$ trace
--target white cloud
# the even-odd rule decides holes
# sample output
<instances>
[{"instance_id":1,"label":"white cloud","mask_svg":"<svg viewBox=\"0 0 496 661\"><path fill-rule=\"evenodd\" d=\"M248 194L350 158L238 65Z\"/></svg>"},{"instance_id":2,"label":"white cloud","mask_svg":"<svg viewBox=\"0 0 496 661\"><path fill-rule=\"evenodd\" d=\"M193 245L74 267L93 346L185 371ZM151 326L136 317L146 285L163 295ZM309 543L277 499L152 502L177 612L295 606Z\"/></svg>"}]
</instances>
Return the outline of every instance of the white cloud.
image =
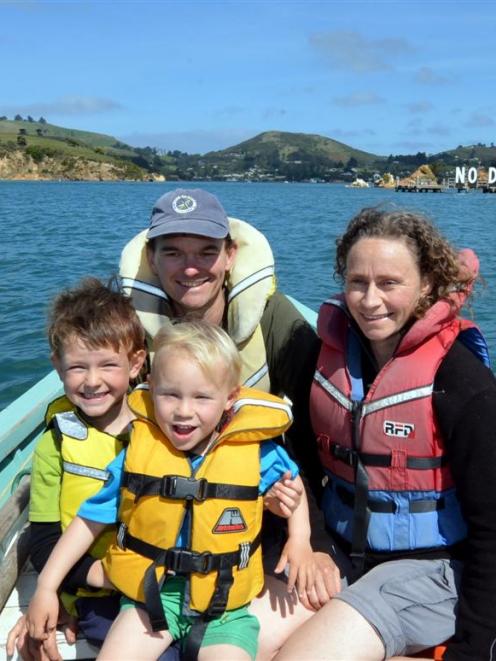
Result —
<instances>
[{"instance_id":1,"label":"white cloud","mask_svg":"<svg viewBox=\"0 0 496 661\"><path fill-rule=\"evenodd\" d=\"M385 103L385 99L372 92L363 91L361 92L355 92L343 97L336 97L333 99L333 103L338 106L348 108L369 105L375 105Z\"/></svg>"},{"instance_id":2,"label":"white cloud","mask_svg":"<svg viewBox=\"0 0 496 661\"><path fill-rule=\"evenodd\" d=\"M196 153L202 154L211 151L221 150L235 145L254 136L261 132L253 129L211 130L198 129L189 131L177 132L136 133L118 136L121 140L133 146L142 147L149 146L169 151L178 150L191 154Z\"/></svg>"},{"instance_id":3,"label":"white cloud","mask_svg":"<svg viewBox=\"0 0 496 661\"><path fill-rule=\"evenodd\" d=\"M418 101L416 102L409 103L405 105L405 106L408 111L413 114L421 114L429 111L433 109L433 104L428 101Z\"/></svg>"},{"instance_id":4,"label":"white cloud","mask_svg":"<svg viewBox=\"0 0 496 661\"><path fill-rule=\"evenodd\" d=\"M435 72L432 68L424 66L418 69L414 77L415 82L425 85L442 85L450 83L450 79Z\"/></svg>"},{"instance_id":5,"label":"white cloud","mask_svg":"<svg viewBox=\"0 0 496 661\"><path fill-rule=\"evenodd\" d=\"M450 127L445 124L440 123L436 123L426 128L426 132L430 134L441 136L446 136L451 135L452 132Z\"/></svg>"},{"instance_id":6,"label":"white cloud","mask_svg":"<svg viewBox=\"0 0 496 661\"><path fill-rule=\"evenodd\" d=\"M354 129L346 130L337 128L326 132L326 135L334 139L338 137L343 138L350 138L368 136L374 136L377 134L373 129L367 128L352 130Z\"/></svg>"},{"instance_id":7,"label":"white cloud","mask_svg":"<svg viewBox=\"0 0 496 661\"><path fill-rule=\"evenodd\" d=\"M339 69L361 73L388 70L394 70L393 61L402 55L410 54L416 50L406 39L396 38L370 39L357 32L351 31L334 31L325 33L316 33L310 36L310 44L319 52L329 59L333 66Z\"/></svg>"},{"instance_id":8,"label":"white cloud","mask_svg":"<svg viewBox=\"0 0 496 661\"><path fill-rule=\"evenodd\" d=\"M406 140L393 143L394 147L403 149L407 150L407 153L414 153L420 151L426 151L434 147L434 144L430 142L414 141L410 141Z\"/></svg>"},{"instance_id":9,"label":"white cloud","mask_svg":"<svg viewBox=\"0 0 496 661\"><path fill-rule=\"evenodd\" d=\"M262 118L265 119L270 119L284 117L287 113L286 109L282 108L267 108L262 114Z\"/></svg>"},{"instance_id":10,"label":"white cloud","mask_svg":"<svg viewBox=\"0 0 496 661\"><path fill-rule=\"evenodd\" d=\"M485 127L494 126L495 122L492 117L484 113L477 112L473 112L465 124L466 127Z\"/></svg>"},{"instance_id":11,"label":"white cloud","mask_svg":"<svg viewBox=\"0 0 496 661\"><path fill-rule=\"evenodd\" d=\"M18 113L22 115L45 115L50 117L54 115L69 116L79 115L98 114L109 112L116 110L122 109L122 105L111 99L106 98L74 95L75 96L65 96L50 102L35 102L28 104L15 106L11 105L4 105L0 106L0 110L3 114L10 115L14 115Z\"/></svg>"}]
</instances>

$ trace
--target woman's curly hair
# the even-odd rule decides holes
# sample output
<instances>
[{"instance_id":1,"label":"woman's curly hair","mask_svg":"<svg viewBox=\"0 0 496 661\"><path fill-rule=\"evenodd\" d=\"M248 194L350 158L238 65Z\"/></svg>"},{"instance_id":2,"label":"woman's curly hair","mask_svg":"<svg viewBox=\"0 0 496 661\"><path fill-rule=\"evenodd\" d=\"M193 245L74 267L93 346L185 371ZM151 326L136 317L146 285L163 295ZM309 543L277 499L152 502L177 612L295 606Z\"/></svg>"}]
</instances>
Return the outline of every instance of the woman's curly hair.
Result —
<instances>
[{"instance_id":1,"label":"woman's curly hair","mask_svg":"<svg viewBox=\"0 0 496 661\"><path fill-rule=\"evenodd\" d=\"M363 238L395 238L404 240L415 259L422 277L427 277L432 285L432 291L419 301L415 314L419 318L435 303L441 299L449 299L449 294L455 291L469 295L474 278L460 263L456 251L427 218L422 215L402 210L388 211L375 207L362 209L350 222L344 234L336 240L336 257L334 274L343 284L345 279L347 258L350 250L357 241Z\"/></svg>"}]
</instances>

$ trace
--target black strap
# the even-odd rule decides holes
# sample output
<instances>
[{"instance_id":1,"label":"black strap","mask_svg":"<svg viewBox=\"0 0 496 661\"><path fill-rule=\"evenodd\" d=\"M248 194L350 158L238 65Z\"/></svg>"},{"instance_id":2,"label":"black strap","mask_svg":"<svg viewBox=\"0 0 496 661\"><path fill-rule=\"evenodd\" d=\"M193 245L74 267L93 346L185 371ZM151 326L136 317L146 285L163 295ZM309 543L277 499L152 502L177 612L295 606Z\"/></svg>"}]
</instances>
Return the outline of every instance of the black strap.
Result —
<instances>
[{"instance_id":1,"label":"black strap","mask_svg":"<svg viewBox=\"0 0 496 661\"><path fill-rule=\"evenodd\" d=\"M119 546L124 549L129 549L151 560L158 566L164 566L170 571L178 573L200 573L205 574L215 571L219 571L224 568L238 566L242 568L247 566L246 557L250 558L260 545L261 533L256 536L247 549L248 544L241 544L236 551L221 553L205 552L201 553L178 547L164 549L148 543L130 534L122 523L118 532Z\"/></svg>"},{"instance_id":2,"label":"black strap","mask_svg":"<svg viewBox=\"0 0 496 661\"><path fill-rule=\"evenodd\" d=\"M392 454L383 454L363 453L353 449L336 444L331 444L331 454L337 459L353 467L359 458L363 466L382 467L390 467L392 463ZM447 464L447 458L445 455L436 457L417 457L407 456L406 463L406 469L427 470L439 468Z\"/></svg>"},{"instance_id":3,"label":"black strap","mask_svg":"<svg viewBox=\"0 0 496 661\"><path fill-rule=\"evenodd\" d=\"M409 502L409 513L425 513L444 509L446 505L444 497L437 499L420 499ZM395 502L391 501L384 501L374 500L369 498L367 504L370 511L376 513L396 513L398 508ZM352 493L340 485L336 485L336 493L342 502L353 509L355 500Z\"/></svg>"},{"instance_id":4,"label":"black strap","mask_svg":"<svg viewBox=\"0 0 496 661\"><path fill-rule=\"evenodd\" d=\"M425 513L434 511L438 511L444 509L446 505L444 497L442 497L436 500L433 499L429 500L419 500L411 501L409 505L409 511L412 513Z\"/></svg>"},{"instance_id":5,"label":"black strap","mask_svg":"<svg viewBox=\"0 0 496 661\"><path fill-rule=\"evenodd\" d=\"M234 581L232 566L225 566L219 570L214 591L208 607L206 611L202 616L199 622L194 623L184 643L181 658L185 661L196 661L201 644L209 621L213 619L218 618L224 613L227 607L229 592Z\"/></svg>"},{"instance_id":6,"label":"black strap","mask_svg":"<svg viewBox=\"0 0 496 661\"><path fill-rule=\"evenodd\" d=\"M353 519L352 534L352 546L350 555L352 564L352 581L356 580L364 573L365 563L365 554L367 535L370 517L370 510L368 506L368 476L364 465L361 460L359 451L360 447L360 430L362 402L354 400L352 414L352 442L355 453L355 493Z\"/></svg>"},{"instance_id":7,"label":"black strap","mask_svg":"<svg viewBox=\"0 0 496 661\"><path fill-rule=\"evenodd\" d=\"M256 500L259 496L259 485L253 486L235 485L209 482L204 478L199 479L175 475L165 475L160 478L138 473L124 472L123 477L123 486L133 493L136 501L143 496L158 495L164 498L187 500L194 500L201 502L209 498L236 500Z\"/></svg>"},{"instance_id":8,"label":"black strap","mask_svg":"<svg viewBox=\"0 0 496 661\"><path fill-rule=\"evenodd\" d=\"M233 567L243 568L248 565L248 560L260 546L261 538L260 532L250 544L246 543L241 544L238 550L232 552L216 553L204 552L200 553L181 548L162 549L141 540L128 533L126 526L121 523L118 533L119 546L123 549L127 548L153 561L145 572L144 583L145 605L153 631L159 631L167 629L167 622L160 597L160 591L165 578L158 582L156 576L156 568L164 566L167 570L179 573L198 573L207 574L214 570L218 572L216 587L208 608L203 617L208 619L224 612L233 578ZM198 629L190 644L196 645L195 639L199 637L197 653L203 637L204 629L199 638L200 629Z\"/></svg>"},{"instance_id":9,"label":"black strap","mask_svg":"<svg viewBox=\"0 0 496 661\"><path fill-rule=\"evenodd\" d=\"M167 575L165 573L162 581L157 581L156 575L156 571L158 564L157 562L152 562L145 572L144 579L144 590L146 611L147 611L152 629L154 632L168 629L167 619L163 607L161 599L160 592Z\"/></svg>"},{"instance_id":10,"label":"black strap","mask_svg":"<svg viewBox=\"0 0 496 661\"><path fill-rule=\"evenodd\" d=\"M189 633L185 639L184 639L180 657L182 661L197 661L198 655L205 632L209 622L208 620L202 617L198 621L193 623Z\"/></svg>"}]
</instances>

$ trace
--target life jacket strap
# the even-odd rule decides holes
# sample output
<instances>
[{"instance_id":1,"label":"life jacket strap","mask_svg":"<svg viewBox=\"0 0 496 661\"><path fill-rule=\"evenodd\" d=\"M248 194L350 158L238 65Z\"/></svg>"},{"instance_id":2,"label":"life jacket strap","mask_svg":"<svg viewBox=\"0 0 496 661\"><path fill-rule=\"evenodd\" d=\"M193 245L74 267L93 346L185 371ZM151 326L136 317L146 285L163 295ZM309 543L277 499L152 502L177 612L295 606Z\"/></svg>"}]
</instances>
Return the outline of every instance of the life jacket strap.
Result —
<instances>
[{"instance_id":1,"label":"life jacket strap","mask_svg":"<svg viewBox=\"0 0 496 661\"><path fill-rule=\"evenodd\" d=\"M245 568L247 564L246 559L252 556L259 546L261 539L260 532L251 543L242 543L236 551L220 553L203 552L201 553L178 547L163 549L148 543L130 534L127 530L125 525L120 523L117 537L120 548L131 550L150 559L158 566L164 566L167 570L177 573L198 573L205 574L231 567Z\"/></svg>"},{"instance_id":2,"label":"life jacket strap","mask_svg":"<svg viewBox=\"0 0 496 661\"><path fill-rule=\"evenodd\" d=\"M363 405L362 401L353 401L352 418L352 448L355 454L354 468L355 472L355 495L353 509L352 547L351 551L352 575L352 581L356 580L364 573L365 565L365 556L367 535L371 512L368 506L368 474L360 455L361 442L360 423Z\"/></svg>"},{"instance_id":3,"label":"life jacket strap","mask_svg":"<svg viewBox=\"0 0 496 661\"><path fill-rule=\"evenodd\" d=\"M409 513L424 513L443 510L446 505L444 497L436 499L422 499L414 500L409 503ZM381 501L368 498L367 505L370 511L376 513L380 513L393 514L397 512L398 508L395 502L391 501ZM342 502L353 509L354 503L354 497L352 493L340 485L336 485L336 493Z\"/></svg>"},{"instance_id":4,"label":"life jacket strap","mask_svg":"<svg viewBox=\"0 0 496 661\"><path fill-rule=\"evenodd\" d=\"M329 450L333 457L350 466L355 467L359 458L363 466L382 467L389 468L392 464L392 454L378 454L358 452L356 450L334 443L329 443ZM444 455L434 457L422 457L408 456L406 459L406 468L414 470L430 470L442 467L447 464L447 457Z\"/></svg>"},{"instance_id":5,"label":"life jacket strap","mask_svg":"<svg viewBox=\"0 0 496 661\"><path fill-rule=\"evenodd\" d=\"M254 486L236 485L210 482L204 478L199 479L175 475L165 475L161 477L154 477L140 473L124 472L123 477L123 486L135 495L135 503L143 496L157 495L166 498L182 500L193 500L201 502L209 498L237 500L257 500L259 496L259 490L258 485Z\"/></svg>"},{"instance_id":6,"label":"life jacket strap","mask_svg":"<svg viewBox=\"0 0 496 661\"><path fill-rule=\"evenodd\" d=\"M189 633L184 642L181 658L185 661L196 661L198 657L198 653L207 627L209 622L213 619L221 617L226 610L229 593L234 581L233 572L233 566L221 568L218 573L215 589L207 609L202 615L199 621L193 623Z\"/></svg>"},{"instance_id":7,"label":"life jacket strap","mask_svg":"<svg viewBox=\"0 0 496 661\"><path fill-rule=\"evenodd\" d=\"M261 544L261 533L250 543L242 543L237 551L222 553L196 552L181 548L162 549L137 538L129 533L125 525L121 523L119 529L117 537L119 546L124 549L129 549L152 560L151 564L145 572L144 583L145 605L153 631L160 631L168 628L166 618L160 597L160 590L166 578L166 572L161 581L157 581L156 568L163 566L169 571L182 574L193 573L199 573L206 574L214 571L218 572L215 590L207 610L202 616L202 620L194 633L190 646L190 656L184 658L195 659L202 640L205 628L201 626L205 621L219 616L225 611L230 589L233 583L233 568L243 569L248 565L247 558L251 557Z\"/></svg>"}]
</instances>

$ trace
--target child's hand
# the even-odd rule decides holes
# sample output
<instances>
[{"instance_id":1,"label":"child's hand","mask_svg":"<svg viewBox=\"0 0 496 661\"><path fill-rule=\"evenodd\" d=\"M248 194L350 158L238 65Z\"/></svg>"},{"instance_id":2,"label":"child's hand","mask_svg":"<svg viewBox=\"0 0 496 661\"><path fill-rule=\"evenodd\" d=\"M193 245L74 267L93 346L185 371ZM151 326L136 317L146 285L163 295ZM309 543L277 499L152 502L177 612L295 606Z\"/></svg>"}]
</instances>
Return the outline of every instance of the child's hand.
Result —
<instances>
[{"instance_id":1,"label":"child's hand","mask_svg":"<svg viewBox=\"0 0 496 661\"><path fill-rule=\"evenodd\" d=\"M56 628L58 618L59 606L59 601L56 591L39 586L36 590L34 595L29 605L26 620L27 628L30 636L36 640L46 640L51 632Z\"/></svg>"},{"instance_id":2,"label":"child's hand","mask_svg":"<svg viewBox=\"0 0 496 661\"><path fill-rule=\"evenodd\" d=\"M289 538L285 545L278 563L275 569L275 573L279 573L283 571L288 563L289 564L288 585L288 592L292 593L296 584L299 597L305 596L307 592L313 589L315 580L316 570L316 565L310 543L307 541L303 541Z\"/></svg>"},{"instance_id":3,"label":"child's hand","mask_svg":"<svg viewBox=\"0 0 496 661\"><path fill-rule=\"evenodd\" d=\"M291 471L286 471L280 480L273 485L266 493L264 497L264 507L276 515L285 518L289 518L296 509L300 503L303 491L301 483L291 479Z\"/></svg>"}]
</instances>

